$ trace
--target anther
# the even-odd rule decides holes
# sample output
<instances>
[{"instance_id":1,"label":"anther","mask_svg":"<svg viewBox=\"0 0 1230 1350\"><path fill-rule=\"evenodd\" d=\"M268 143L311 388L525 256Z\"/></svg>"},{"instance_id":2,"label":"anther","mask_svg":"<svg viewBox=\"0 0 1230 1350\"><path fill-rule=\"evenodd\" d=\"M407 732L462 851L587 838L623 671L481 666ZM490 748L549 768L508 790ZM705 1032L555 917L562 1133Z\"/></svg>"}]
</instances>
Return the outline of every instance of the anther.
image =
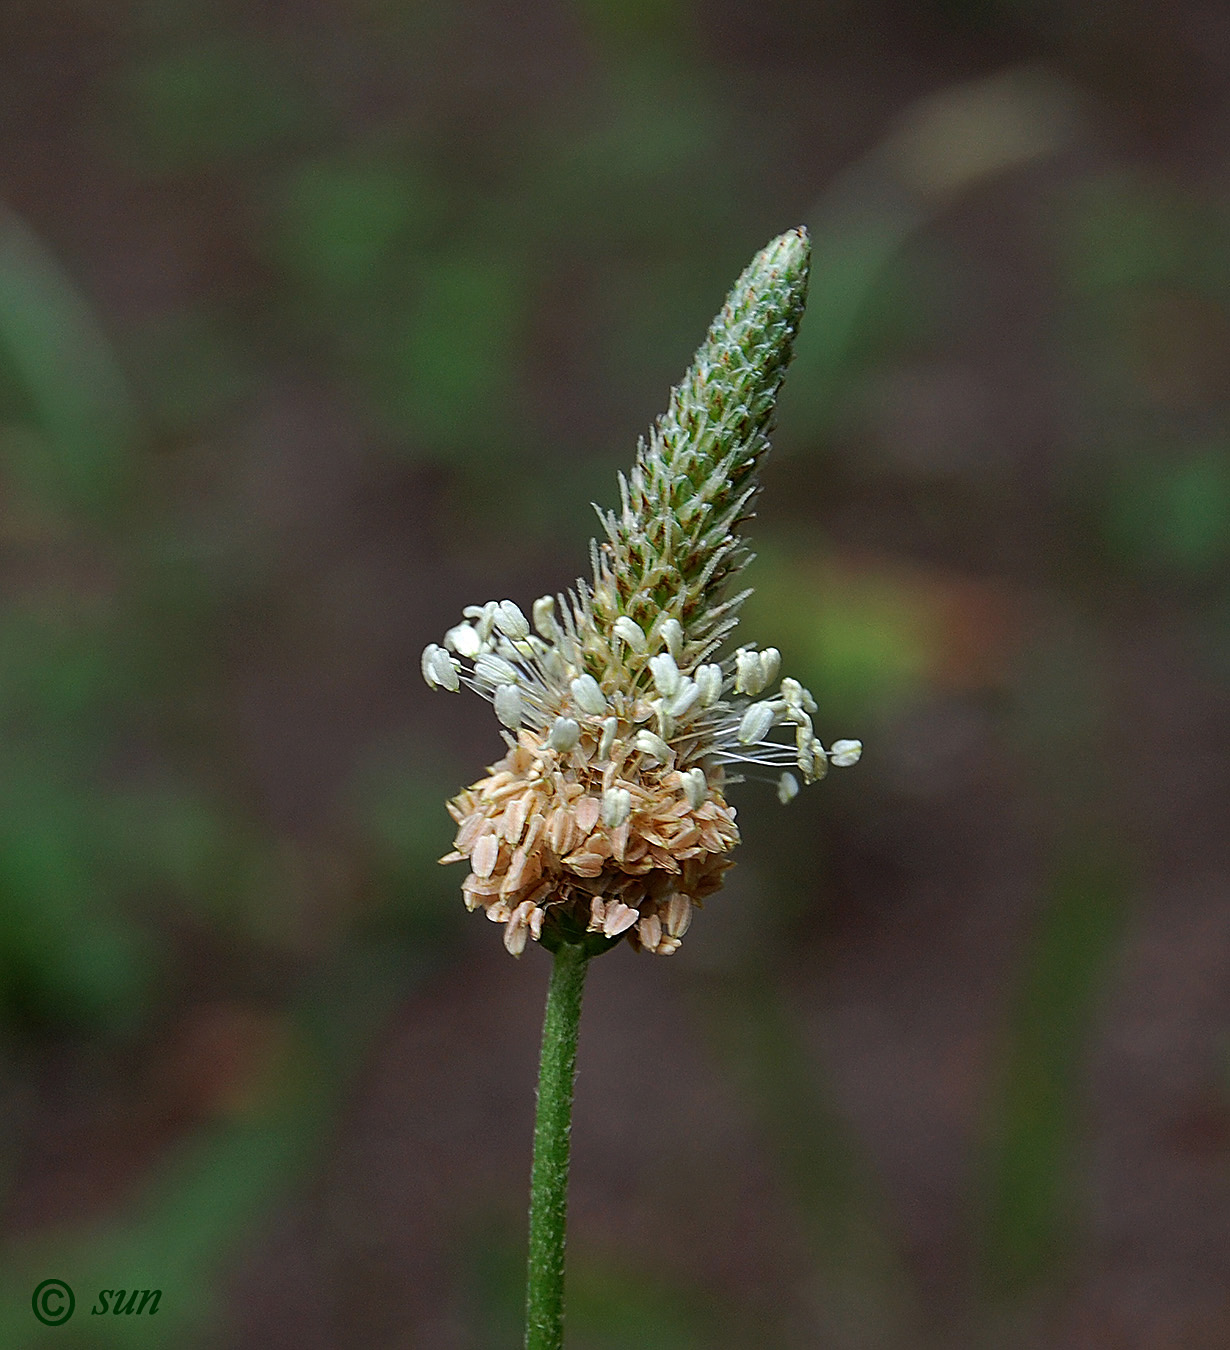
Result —
<instances>
[{"instance_id":1,"label":"anther","mask_svg":"<svg viewBox=\"0 0 1230 1350\"><path fill-rule=\"evenodd\" d=\"M647 641L644 633L640 626L627 616L620 616L613 624L613 633L625 642L638 654L643 654L647 647Z\"/></svg>"},{"instance_id":2,"label":"anther","mask_svg":"<svg viewBox=\"0 0 1230 1350\"><path fill-rule=\"evenodd\" d=\"M846 767L851 766L858 762L862 752L862 743L858 740L848 740L844 739L833 742L829 751L829 758L836 767Z\"/></svg>"},{"instance_id":3,"label":"anther","mask_svg":"<svg viewBox=\"0 0 1230 1350\"><path fill-rule=\"evenodd\" d=\"M523 708L521 694L516 685L502 684L496 688L493 701L497 718L503 725L511 730L516 730L522 724Z\"/></svg>"},{"instance_id":4,"label":"anther","mask_svg":"<svg viewBox=\"0 0 1230 1350\"><path fill-rule=\"evenodd\" d=\"M743 714L736 738L740 744L751 745L761 741L774 724L774 709L768 702L751 704Z\"/></svg>"},{"instance_id":5,"label":"anther","mask_svg":"<svg viewBox=\"0 0 1230 1350\"><path fill-rule=\"evenodd\" d=\"M588 674L584 674L571 681L570 688L574 700L581 710L592 715L599 715L606 711L607 704L600 687L594 677Z\"/></svg>"},{"instance_id":6,"label":"anther","mask_svg":"<svg viewBox=\"0 0 1230 1350\"><path fill-rule=\"evenodd\" d=\"M631 793L626 789L614 787L605 792L602 797L601 818L603 824L610 828L616 828L627 821L631 812Z\"/></svg>"},{"instance_id":7,"label":"anther","mask_svg":"<svg viewBox=\"0 0 1230 1350\"><path fill-rule=\"evenodd\" d=\"M579 725L575 720L565 717L559 717L554 721L548 739L548 744L551 748L561 752L567 752L574 748L579 741L580 731Z\"/></svg>"},{"instance_id":8,"label":"anther","mask_svg":"<svg viewBox=\"0 0 1230 1350\"><path fill-rule=\"evenodd\" d=\"M530 628L524 614L514 602L506 599L499 602L494 618L495 625L500 632L513 641L522 640L529 636Z\"/></svg>"}]
</instances>

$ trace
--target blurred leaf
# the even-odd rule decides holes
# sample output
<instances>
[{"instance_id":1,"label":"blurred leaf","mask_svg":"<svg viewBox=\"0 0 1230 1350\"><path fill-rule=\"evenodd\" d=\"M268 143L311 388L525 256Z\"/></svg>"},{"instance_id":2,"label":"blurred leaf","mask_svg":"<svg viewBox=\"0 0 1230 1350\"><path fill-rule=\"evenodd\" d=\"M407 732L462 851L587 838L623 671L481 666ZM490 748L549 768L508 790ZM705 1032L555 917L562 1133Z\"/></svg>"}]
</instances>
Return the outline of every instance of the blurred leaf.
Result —
<instances>
[{"instance_id":1,"label":"blurred leaf","mask_svg":"<svg viewBox=\"0 0 1230 1350\"><path fill-rule=\"evenodd\" d=\"M447 771L432 773L423 769L423 747L409 746L394 754L386 745L361 768L348 789L353 827L364 839L363 853L370 863L376 909L365 926L366 930L391 931L397 942L432 945L459 931L465 917L459 890L464 873L439 865L438 859L450 849L455 827L444 807L459 785Z\"/></svg>"},{"instance_id":2,"label":"blurred leaf","mask_svg":"<svg viewBox=\"0 0 1230 1350\"><path fill-rule=\"evenodd\" d=\"M1150 569L1156 568L1190 577L1200 577L1220 570L1230 556L1230 450L1216 445L1189 455L1141 458L1125 468L1108 484L1104 510L1104 528L1112 544L1129 560Z\"/></svg>"},{"instance_id":3,"label":"blurred leaf","mask_svg":"<svg viewBox=\"0 0 1230 1350\"><path fill-rule=\"evenodd\" d=\"M198 438L202 428L256 388L257 376L250 353L244 350L241 339L225 331L224 327L198 311L182 310L163 316L129 339L126 356L139 381L144 401L151 405L162 428L179 437Z\"/></svg>"},{"instance_id":4,"label":"blurred leaf","mask_svg":"<svg viewBox=\"0 0 1230 1350\"><path fill-rule=\"evenodd\" d=\"M106 1287L162 1288L163 1294L156 1319L102 1318L84 1324L99 1350L210 1345L220 1333L226 1276L246 1240L259 1240L273 1209L314 1156L357 1067L363 1063L363 1048L407 987L407 972L356 960L356 951L342 950L337 965L325 963L294 1009L294 1031L275 1080L246 1113L182 1141L162 1160L118 1215L84 1229L45 1231L9 1246L0 1285L0 1343L8 1350L30 1350L64 1340L62 1328L50 1334L30 1314L30 1292L52 1270L76 1289L79 1319L82 1299Z\"/></svg>"},{"instance_id":5,"label":"blurred leaf","mask_svg":"<svg viewBox=\"0 0 1230 1350\"><path fill-rule=\"evenodd\" d=\"M133 134L141 157L154 169L179 171L232 161L283 142L304 124L308 110L304 95L274 49L261 50L251 35L242 40L211 39L185 49L153 57L144 66L127 71L124 78Z\"/></svg>"},{"instance_id":6,"label":"blurred leaf","mask_svg":"<svg viewBox=\"0 0 1230 1350\"><path fill-rule=\"evenodd\" d=\"M459 249L421 264L417 293L403 319L400 333L392 334L387 348L373 352L373 373L380 404L395 423L431 451L468 458L502 437L514 389L518 327L523 317L524 286L520 268L509 259Z\"/></svg>"},{"instance_id":7,"label":"blurred leaf","mask_svg":"<svg viewBox=\"0 0 1230 1350\"><path fill-rule=\"evenodd\" d=\"M985 1274L997 1294L1020 1294L1057 1275L1073 1245L1084 1197L1076 1190L1082 1134L1084 1066L1104 979L1123 926L1132 885L1129 860L1121 843L1095 829L1058 863L1024 966L1007 1036L983 1166L983 1240L980 1244Z\"/></svg>"},{"instance_id":8,"label":"blurred leaf","mask_svg":"<svg viewBox=\"0 0 1230 1350\"><path fill-rule=\"evenodd\" d=\"M82 750L114 733L114 715L126 699L133 669L116 636L107 608L69 594L0 609L0 719L11 742L35 736L42 745L68 737Z\"/></svg>"},{"instance_id":9,"label":"blurred leaf","mask_svg":"<svg viewBox=\"0 0 1230 1350\"><path fill-rule=\"evenodd\" d=\"M138 1021L155 967L152 946L136 926L112 912L113 897L97 876L88 815L71 798L47 795L23 812L7 811L0 825L0 994L10 1013L39 1022L127 1031Z\"/></svg>"},{"instance_id":10,"label":"blurred leaf","mask_svg":"<svg viewBox=\"0 0 1230 1350\"><path fill-rule=\"evenodd\" d=\"M917 589L890 570L847 570L806 561L787 562L785 558L761 548L753 567L754 594L746 604L740 630L748 641L772 633L788 669L813 692L826 714L851 719L851 724L904 703L928 678L940 661L942 637L937 610L920 599Z\"/></svg>"},{"instance_id":11,"label":"blurred leaf","mask_svg":"<svg viewBox=\"0 0 1230 1350\"><path fill-rule=\"evenodd\" d=\"M1061 250L1071 284L1087 296L1104 295L1142 286L1190 282L1195 260L1193 237L1197 207L1162 185L1116 174L1078 182L1068 213L1062 217Z\"/></svg>"},{"instance_id":12,"label":"blurred leaf","mask_svg":"<svg viewBox=\"0 0 1230 1350\"><path fill-rule=\"evenodd\" d=\"M333 159L298 164L281 187L275 247L288 270L306 287L327 297L352 295L386 286L389 265L418 250L443 216L443 204L438 190L415 166L397 161Z\"/></svg>"},{"instance_id":13,"label":"blurred leaf","mask_svg":"<svg viewBox=\"0 0 1230 1350\"><path fill-rule=\"evenodd\" d=\"M127 484L130 456L136 437L136 416L113 353L88 303L47 248L16 216L0 207L0 347L13 369L43 438L0 438L0 462L30 493L100 518L116 507Z\"/></svg>"},{"instance_id":14,"label":"blurred leaf","mask_svg":"<svg viewBox=\"0 0 1230 1350\"><path fill-rule=\"evenodd\" d=\"M783 1004L781 992L761 971L746 969L740 974L724 974L721 986L706 1001L706 1017L739 1079L777 1158L792 1199L807 1227L819 1284L817 1341L834 1350L865 1350L902 1344L904 1327L914 1312L907 1274L887 1219L888 1210L850 1125L842 1119L820 1070L800 1038L797 1021Z\"/></svg>"}]
</instances>

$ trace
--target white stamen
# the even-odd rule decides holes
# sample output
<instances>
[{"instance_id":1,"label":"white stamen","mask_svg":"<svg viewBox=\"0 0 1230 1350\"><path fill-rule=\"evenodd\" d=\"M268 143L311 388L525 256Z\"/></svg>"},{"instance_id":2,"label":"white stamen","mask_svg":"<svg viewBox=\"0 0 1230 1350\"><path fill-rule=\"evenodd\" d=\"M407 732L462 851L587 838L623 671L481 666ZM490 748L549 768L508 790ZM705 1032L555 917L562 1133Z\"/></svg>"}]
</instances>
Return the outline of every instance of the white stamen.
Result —
<instances>
[{"instance_id":1,"label":"white stamen","mask_svg":"<svg viewBox=\"0 0 1230 1350\"><path fill-rule=\"evenodd\" d=\"M633 620L626 616L620 616L613 624L613 633L625 642L638 654L645 653L647 642L644 632Z\"/></svg>"},{"instance_id":2,"label":"white stamen","mask_svg":"<svg viewBox=\"0 0 1230 1350\"><path fill-rule=\"evenodd\" d=\"M494 707L498 719L505 727L514 730L520 727L523 715L522 695L516 685L502 684L496 688L494 696Z\"/></svg>"},{"instance_id":3,"label":"white stamen","mask_svg":"<svg viewBox=\"0 0 1230 1350\"><path fill-rule=\"evenodd\" d=\"M422 674L429 687L442 687L454 692L459 691L460 686L458 673L461 665L441 647L433 643L425 648L422 657Z\"/></svg>"},{"instance_id":4,"label":"white stamen","mask_svg":"<svg viewBox=\"0 0 1230 1350\"><path fill-rule=\"evenodd\" d=\"M482 651L483 643L474 627L466 622L452 628L445 634L444 645L450 648L462 657L473 659Z\"/></svg>"},{"instance_id":5,"label":"white stamen","mask_svg":"<svg viewBox=\"0 0 1230 1350\"><path fill-rule=\"evenodd\" d=\"M548 744L551 748L561 752L567 752L574 748L578 742L580 733L579 725L575 720L565 717L559 717L553 723L548 740Z\"/></svg>"},{"instance_id":6,"label":"white stamen","mask_svg":"<svg viewBox=\"0 0 1230 1350\"><path fill-rule=\"evenodd\" d=\"M765 687L760 677L760 664L758 655L755 651L751 651L740 648L735 653L736 668L735 693L742 694L756 695Z\"/></svg>"},{"instance_id":7,"label":"white stamen","mask_svg":"<svg viewBox=\"0 0 1230 1350\"><path fill-rule=\"evenodd\" d=\"M776 679L781 667L781 658L780 651L773 647L767 647L760 654L760 665L764 686L766 687Z\"/></svg>"},{"instance_id":8,"label":"white stamen","mask_svg":"<svg viewBox=\"0 0 1230 1350\"><path fill-rule=\"evenodd\" d=\"M607 703L595 678L587 673L571 681L570 688L574 701L584 712L594 715L600 715L606 711Z\"/></svg>"},{"instance_id":9,"label":"white stamen","mask_svg":"<svg viewBox=\"0 0 1230 1350\"><path fill-rule=\"evenodd\" d=\"M704 802L708 794L708 786L706 776L703 770L697 767L682 775L684 793L692 810L698 809Z\"/></svg>"},{"instance_id":10,"label":"white stamen","mask_svg":"<svg viewBox=\"0 0 1230 1350\"><path fill-rule=\"evenodd\" d=\"M650 755L663 763L667 762L670 756L670 749L666 742L656 734L647 730L643 730L637 733L633 743L635 749L644 754Z\"/></svg>"},{"instance_id":11,"label":"white stamen","mask_svg":"<svg viewBox=\"0 0 1230 1350\"><path fill-rule=\"evenodd\" d=\"M829 751L829 759L836 767L846 767L851 766L858 762L862 752L862 743L858 740L848 740L844 739L833 742Z\"/></svg>"},{"instance_id":12,"label":"white stamen","mask_svg":"<svg viewBox=\"0 0 1230 1350\"><path fill-rule=\"evenodd\" d=\"M559 631L554 615L555 607L555 600L553 596L547 595L535 600L532 610L534 626L537 632L545 639L552 642L557 639Z\"/></svg>"},{"instance_id":13,"label":"white stamen","mask_svg":"<svg viewBox=\"0 0 1230 1350\"><path fill-rule=\"evenodd\" d=\"M649 664L654 683L660 695L668 699L676 693L680 685L681 676L674 658L668 651L650 658Z\"/></svg>"},{"instance_id":14,"label":"white stamen","mask_svg":"<svg viewBox=\"0 0 1230 1350\"><path fill-rule=\"evenodd\" d=\"M700 701L702 706L709 707L716 703L721 694L722 680L722 673L719 664L702 664L696 669L694 677L697 686L700 691Z\"/></svg>"},{"instance_id":15,"label":"white stamen","mask_svg":"<svg viewBox=\"0 0 1230 1350\"><path fill-rule=\"evenodd\" d=\"M600 761L609 759L613 748L618 727L618 718L610 717L604 720L597 754Z\"/></svg>"},{"instance_id":16,"label":"white stamen","mask_svg":"<svg viewBox=\"0 0 1230 1350\"><path fill-rule=\"evenodd\" d=\"M474 664L474 674L479 683L494 686L502 684L516 685L519 681L519 675L515 667L503 658L484 652L476 658Z\"/></svg>"},{"instance_id":17,"label":"white stamen","mask_svg":"<svg viewBox=\"0 0 1230 1350\"><path fill-rule=\"evenodd\" d=\"M631 810L631 795L628 790L616 787L608 790L603 794L601 816L603 824L610 828L615 828L623 824L628 820Z\"/></svg>"},{"instance_id":18,"label":"white stamen","mask_svg":"<svg viewBox=\"0 0 1230 1350\"><path fill-rule=\"evenodd\" d=\"M769 702L761 702L750 705L743 714L737 735L738 743L745 745L751 745L761 741L774 724L774 709Z\"/></svg>"},{"instance_id":19,"label":"white stamen","mask_svg":"<svg viewBox=\"0 0 1230 1350\"><path fill-rule=\"evenodd\" d=\"M677 692L666 705L666 711L673 719L680 719L688 713L701 697L701 690L695 681L686 676L681 678L680 686Z\"/></svg>"},{"instance_id":20,"label":"white stamen","mask_svg":"<svg viewBox=\"0 0 1230 1350\"><path fill-rule=\"evenodd\" d=\"M494 618L495 625L499 631L512 640L517 641L528 637L530 632L529 624L520 608L513 601L505 599L499 602Z\"/></svg>"},{"instance_id":21,"label":"white stamen","mask_svg":"<svg viewBox=\"0 0 1230 1350\"><path fill-rule=\"evenodd\" d=\"M671 618L664 621L659 629L667 651L676 663L681 659L684 634L683 628L678 620Z\"/></svg>"},{"instance_id":22,"label":"white stamen","mask_svg":"<svg viewBox=\"0 0 1230 1350\"><path fill-rule=\"evenodd\" d=\"M778 799L784 806L795 798L799 791L799 783L793 774L787 771L782 774L779 780L777 792Z\"/></svg>"}]
</instances>

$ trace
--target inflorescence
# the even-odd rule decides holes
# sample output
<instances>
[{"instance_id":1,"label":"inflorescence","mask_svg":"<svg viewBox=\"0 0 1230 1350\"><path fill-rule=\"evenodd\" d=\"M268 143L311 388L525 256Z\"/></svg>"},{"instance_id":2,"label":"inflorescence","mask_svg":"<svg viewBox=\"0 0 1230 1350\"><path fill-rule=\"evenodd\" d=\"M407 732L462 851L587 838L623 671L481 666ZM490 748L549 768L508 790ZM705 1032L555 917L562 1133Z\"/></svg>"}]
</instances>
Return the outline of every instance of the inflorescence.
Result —
<instances>
[{"instance_id":1,"label":"inflorescence","mask_svg":"<svg viewBox=\"0 0 1230 1350\"><path fill-rule=\"evenodd\" d=\"M751 558L738 533L758 489L756 471L766 452L776 396L788 363L806 295L808 248L806 232L795 229L769 244L740 277L663 417L641 443L629 479L620 474L621 511L599 513L606 538L590 546L595 582L534 602L530 621L511 599L467 607L460 623L422 653L422 673L430 687L456 691L464 684L492 703L509 752L448 804L458 832L445 862L468 861L471 870L462 887L467 906L504 925L505 946L519 956L530 937L552 945L592 934L667 956L678 948L696 904L719 887L739 833L724 791L742 765L779 770L778 796L784 804L828 769L857 762L862 743L838 739L826 750L814 731L815 700L797 680L781 678L778 649L747 646L717 657L749 590L728 595L729 585Z\"/></svg>"}]
</instances>

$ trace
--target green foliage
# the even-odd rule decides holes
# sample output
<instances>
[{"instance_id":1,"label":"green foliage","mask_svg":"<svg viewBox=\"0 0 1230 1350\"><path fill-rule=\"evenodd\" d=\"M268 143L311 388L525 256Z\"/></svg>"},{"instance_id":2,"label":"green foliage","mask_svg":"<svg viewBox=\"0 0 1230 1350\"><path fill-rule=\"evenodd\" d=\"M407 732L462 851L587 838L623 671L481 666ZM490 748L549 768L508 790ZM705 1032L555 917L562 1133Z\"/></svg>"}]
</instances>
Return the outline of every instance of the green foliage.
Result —
<instances>
[{"instance_id":1,"label":"green foliage","mask_svg":"<svg viewBox=\"0 0 1230 1350\"><path fill-rule=\"evenodd\" d=\"M374 396L390 421L438 455L468 457L490 445L499 434L502 412L508 408L514 385L518 325L522 310L521 297L522 277L516 263L480 250L457 248L422 261L414 294L373 375Z\"/></svg>"},{"instance_id":2,"label":"green foliage","mask_svg":"<svg viewBox=\"0 0 1230 1350\"><path fill-rule=\"evenodd\" d=\"M275 248L290 276L312 296L339 305L368 302L400 272L412 272L423 242L437 233L443 204L437 187L401 155L364 158L337 156L295 164L279 188Z\"/></svg>"},{"instance_id":3,"label":"green foliage","mask_svg":"<svg viewBox=\"0 0 1230 1350\"><path fill-rule=\"evenodd\" d=\"M759 539L755 568L756 591L746 604L743 628L749 639L763 631L772 631L784 655L816 698L827 718L840 718L843 724L865 725L865 719L879 718L897 709L924 687L935 664L939 642L935 613L919 602L918 594L889 572L856 574L826 569L822 561L792 561Z\"/></svg>"},{"instance_id":4,"label":"green foliage","mask_svg":"<svg viewBox=\"0 0 1230 1350\"><path fill-rule=\"evenodd\" d=\"M1108 483L1103 525L1110 544L1127 563L1149 572L1193 579L1219 574L1230 557L1230 449L1217 445L1166 455L1143 456L1124 464Z\"/></svg>"},{"instance_id":5,"label":"green foliage","mask_svg":"<svg viewBox=\"0 0 1230 1350\"><path fill-rule=\"evenodd\" d=\"M1019 1294L1055 1276L1077 1239L1082 1196L1076 1178L1086 1101L1084 1068L1101 993L1126 915L1132 883L1121 843L1096 839L1078 842L1057 864L1026 960L1000 1063L1001 1071L988 1145L983 1161L983 1272L995 1294Z\"/></svg>"},{"instance_id":6,"label":"green foliage","mask_svg":"<svg viewBox=\"0 0 1230 1350\"><path fill-rule=\"evenodd\" d=\"M219 38L163 52L126 71L122 80L129 113L128 133L134 150L146 168L162 172L180 172L238 161L278 146L300 130L309 116L308 100L274 49L262 49L250 39Z\"/></svg>"},{"instance_id":7,"label":"green foliage","mask_svg":"<svg viewBox=\"0 0 1230 1350\"><path fill-rule=\"evenodd\" d=\"M57 259L17 216L0 210L0 419L24 428L21 432L7 426L0 438L0 469L33 498L97 519L115 510L131 480L129 459L137 429L134 407L110 346L88 303Z\"/></svg>"}]
</instances>

